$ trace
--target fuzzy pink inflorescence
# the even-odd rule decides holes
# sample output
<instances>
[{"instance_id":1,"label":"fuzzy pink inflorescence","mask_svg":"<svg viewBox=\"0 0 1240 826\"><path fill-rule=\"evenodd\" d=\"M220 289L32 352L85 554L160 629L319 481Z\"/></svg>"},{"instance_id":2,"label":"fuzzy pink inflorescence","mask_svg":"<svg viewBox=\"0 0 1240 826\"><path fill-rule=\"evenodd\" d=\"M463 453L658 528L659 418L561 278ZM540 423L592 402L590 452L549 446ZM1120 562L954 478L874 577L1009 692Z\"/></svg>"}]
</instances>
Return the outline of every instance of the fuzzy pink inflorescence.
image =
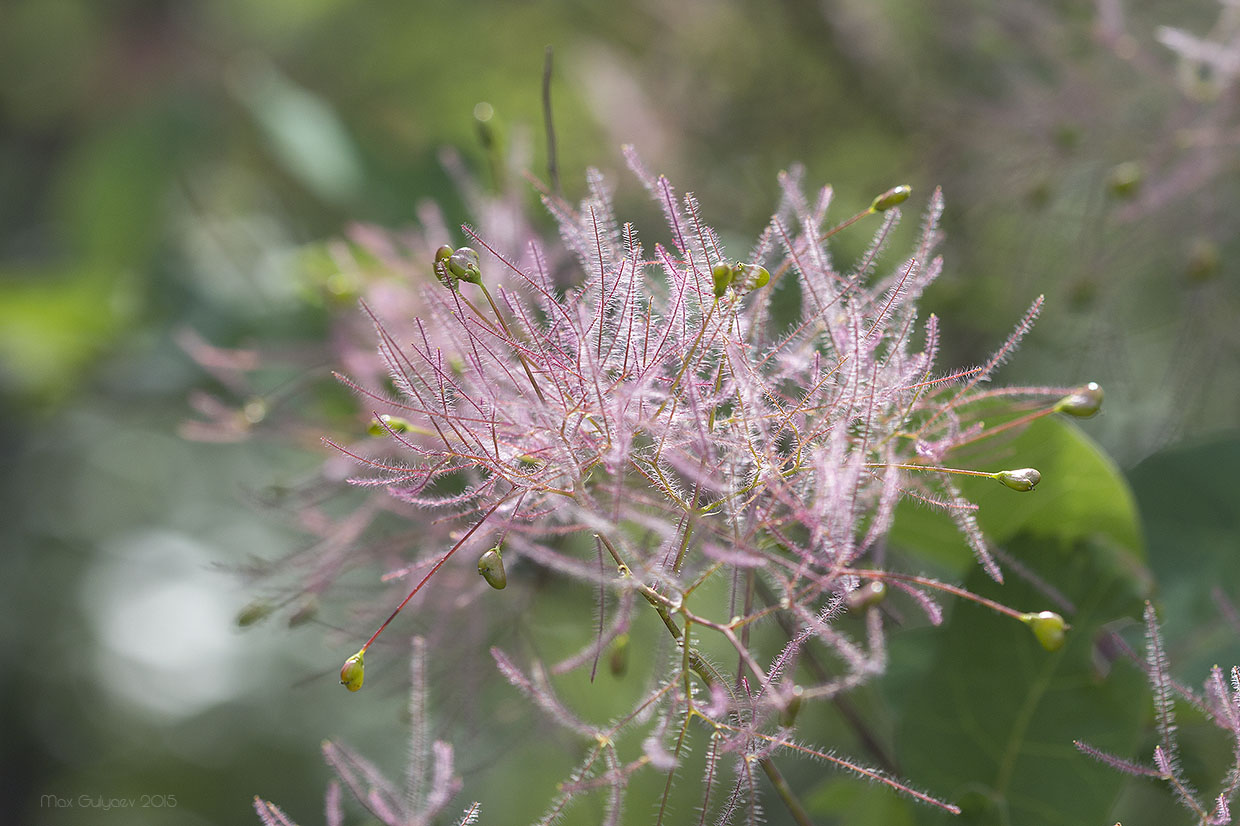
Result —
<instances>
[{"instance_id":1,"label":"fuzzy pink inflorescence","mask_svg":"<svg viewBox=\"0 0 1240 826\"><path fill-rule=\"evenodd\" d=\"M462 228L472 252L448 246L434 256L437 278L424 277L416 318L395 317L382 306L362 305L377 332L388 383L340 377L373 413L378 443L334 446L371 469L354 484L385 489L398 501L448 514L459 538L430 571L463 548L502 548L509 566L532 563L621 595L591 645L550 672L592 664L627 631L637 596L659 613L683 655L632 714L659 714L641 759L624 765L615 752L613 730L584 723L559 702L541 663L528 676L509 656L494 652L502 674L553 718L594 744L547 821L578 793L607 788L608 811L616 811L630 775L644 764L675 771L680 727L698 718L713 729L706 787L716 789L725 820L738 806L756 812L754 770L777 753L799 754L849 769L934 805L956 809L873 770L791 739L793 703L830 698L881 673L886 663L884 619L861 602L851 607L867 615L862 639L851 639L834 622L861 583L886 581L911 594L937 622L933 580L890 575L872 555L888 535L898 501L907 498L947 512L992 578L1003 576L950 469L942 466L954 449L985 437L979 413L1014 397L1063 396L1065 388L981 389L1031 326L1041 306L1040 297L991 360L975 368L940 372L935 364L940 334L937 317L919 318L917 301L943 265L935 253L943 198L931 196L912 255L884 265L884 249L902 215L895 206L869 210L879 225L868 251L847 271L836 267L826 243L830 187L806 197L798 170L779 176L784 197L755 246L738 255L726 248L693 195L678 196L666 177L650 175L630 149L628 165L664 214L667 237L647 250L634 227L615 217L610 186L596 170L587 173L587 196L575 207L550 194L543 197L580 276L565 279L565 257L528 238L519 248L495 242L486 231ZM791 674L811 646L837 663L816 685L792 687ZM716 633L737 653L735 669L710 664L693 645L698 633ZM768 653L750 641L750 626L772 618L786 629L788 644ZM698 597L702 584L718 577L731 583L730 600ZM738 757L732 784L716 783L717 760L727 753ZM451 239L431 233L419 243L430 271L432 243Z\"/></svg>"}]
</instances>

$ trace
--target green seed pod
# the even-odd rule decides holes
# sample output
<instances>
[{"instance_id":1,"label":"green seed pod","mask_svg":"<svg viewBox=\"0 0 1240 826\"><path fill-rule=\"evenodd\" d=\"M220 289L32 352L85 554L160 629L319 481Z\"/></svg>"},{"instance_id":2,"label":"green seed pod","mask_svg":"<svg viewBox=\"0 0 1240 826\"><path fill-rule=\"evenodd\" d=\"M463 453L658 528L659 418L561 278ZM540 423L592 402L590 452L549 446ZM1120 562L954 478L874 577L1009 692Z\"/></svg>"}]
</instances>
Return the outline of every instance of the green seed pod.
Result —
<instances>
[{"instance_id":1,"label":"green seed pod","mask_svg":"<svg viewBox=\"0 0 1240 826\"><path fill-rule=\"evenodd\" d=\"M245 628L254 625L271 614L275 607L265 599L257 599L247 605L236 615L235 622L238 627Z\"/></svg>"},{"instance_id":2,"label":"green seed pod","mask_svg":"<svg viewBox=\"0 0 1240 826\"><path fill-rule=\"evenodd\" d=\"M712 276L714 287L714 294L716 298L722 298L733 279L735 274L732 266L724 262L718 262L712 268Z\"/></svg>"},{"instance_id":3,"label":"green seed pod","mask_svg":"<svg viewBox=\"0 0 1240 826\"><path fill-rule=\"evenodd\" d=\"M787 703L780 712L780 725L786 728L791 728L794 724L803 702L803 690L801 686L794 686L792 692L791 696Z\"/></svg>"},{"instance_id":4,"label":"green seed pod","mask_svg":"<svg viewBox=\"0 0 1240 826\"><path fill-rule=\"evenodd\" d=\"M612 644L608 662L610 672L615 677L620 678L626 673L629 660L629 650L630 636L625 633L617 636Z\"/></svg>"},{"instance_id":5,"label":"green seed pod","mask_svg":"<svg viewBox=\"0 0 1240 826\"><path fill-rule=\"evenodd\" d=\"M1214 278L1219 273L1221 262L1221 255L1218 247L1214 242L1204 238L1198 238L1193 241L1189 251L1186 274L1188 281L1193 284L1204 283Z\"/></svg>"},{"instance_id":6,"label":"green seed pod","mask_svg":"<svg viewBox=\"0 0 1240 826\"><path fill-rule=\"evenodd\" d=\"M1091 417L1098 413L1103 401L1104 393L1100 385L1093 381L1076 389L1070 394L1056 403L1054 411L1077 417L1084 418Z\"/></svg>"},{"instance_id":7,"label":"green seed pod","mask_svg":"<svg viewBox=\"0 0 1240 826\"><path fill-rule=\"evenodd\" d=\"M887 588L883 582L876 580L864 584L847 595L846 602L849 611L859 611L876 606L884 600Z\"/></svg>"},{"instance_id":8,"label":"green seed pod","mask_svg":"<svg viewBox=\"0 0 1240 826\"><path fill-rule=\"evenodd\" d=\"M737 288L739 292L746 293L764 286L770 281L770 273L762 266L749 263L737 264L734 270L734 283L738 284Z\"/></svg>"},{"instance_id":9,"label":"green seed pod","mask_svg":"<svg viewBox=\"0 0 1240 826\"><path fill-rule=\"evenodd\" d=\"M317 616L319 606L317 597L313 594L308 594L301 602L294 612L289 617L287 622L288 628L293 628L298 627L311 621Z\"/></svg>"},{"instance_id":10,"label":"green seed pod","mask_svg":"<svg viewBox=\"0 0 1240 826\"><path fill-rule=\"evenodd\" d=\"M346 660L340 672L341 682L349 691L356 692L362 687L364 676L364 648Z\"/></svg>"},{"instance_id":11,"label":"green seed pod","mask_svg":"<svg viewBox=\"0 0 1240 826\"><path fill-rule=\"evenodd\" d=\"M1124 199L1130 199L1136 196L1141 186L1143 179L1143 171L1141 165L1135 161L1128 161L1119 164L1112 168L1108 174L1106 182L1109 191L1113 196Z\"/></svg>"},{"instance_id":12,"label":"green seed pod","mask_svg":"<svg viewBox=\"0 0 1240 826\"><path fill-rule=\"evenodd\" d=\"M1008 488L1019 491L1030 491L1040 482L1040 472L1033 468L1023 468L1021 469L1000 471L992 476Z\"/></svg>"},{"instance_id":13,"label":"green seed pod","mask_svg":"<svg viewBox=\"0 0 1240 826\"><path fill-rule=\"evenodd\" d=\"M870 207L870 212L882 212L902 203L910 197L912 191L911 186L905 185L901 185L891 189L876 197Z\"/></svg>"},{"instance_id":14,"label":"green seed pod","mask_svg":"<svg viewBox=\"0 0 1240 826\"><path fill-rule=\"evenodd\" d=\"M460 247L448 259L446 265L449 272L458 279L471 283L480 283L481 279L480 261L478 253L470 247Z\"/></svg>"},{"instance_id":15,"label":"green seed pod","mask_svg":"<svg viewBox=\"0 0 1240 826\"><path fill-rule=\"evenodd\" d=\"M1067 624L1061 615L1050 611L1045 611L1037 613L1027 613L1020 616L1021 621L1029 626L1041 645L1048 651L1056 651L1063 646L1067 631L1071 626Z\"/></svg>"},{"instance_id":16,"label":"green seed pod","mask_svg":"<svg viewBox=\"0 0 1240 826\"><path fill-rule=\"evenodd\" d=\"M386 435L389 429L395 433L404 433L409 431L412 426L408 420L386 414L378 416L382 424L373 421L368 427L368 434L372 436L381 436ZM387 424L387 429L382 425Z\"/></svg>"},{"instance_id":17,"label":"green seed pod","mask_svg":"<svg viewBox=\"0 0 1240 826\"><path fill-rule=\"evenodd\" d=\"M457 277L450 272L448 268L448 262L453 254L452 248L447 245L441 245L436 251L433 265L433 269L437 278L442 284L450 289L457 289Z\"/></svg>"},{"instance_id":18,"label":"green seed pod","mask_svg":"<svg viewBox=\"0 0 1240 826\"><path fill-rule=\"evenodd\" d=\"M506 573L498 545L486 551L478 560L477 568L479 573L491 587L497 590L505 589L507 582Z\"/></svg>"}]
</instances>

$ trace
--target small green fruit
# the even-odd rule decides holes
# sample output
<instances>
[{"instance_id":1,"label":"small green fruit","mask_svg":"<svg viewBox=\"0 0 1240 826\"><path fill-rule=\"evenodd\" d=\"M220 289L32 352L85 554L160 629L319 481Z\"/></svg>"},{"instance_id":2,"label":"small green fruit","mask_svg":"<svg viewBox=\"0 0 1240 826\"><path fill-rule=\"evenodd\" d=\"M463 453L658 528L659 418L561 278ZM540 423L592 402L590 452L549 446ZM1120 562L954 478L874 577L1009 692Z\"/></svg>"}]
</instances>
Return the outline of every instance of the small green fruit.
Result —
<instances>
[{"instance_id":1,"label":"small green fruit","mask_svg":"<svg viewBox=\"0 0 1240 826\"><path fill-rule=\"evenodd\" d=\"M735 274L734 282L738 284L738 291L744 293L763 287L770 281L770 273L762 266L750 263L736 265L734 269Z\"/></svg>"},{"instance_id":2,"label":"small green fruit","mask_svg":"<svg viewBox=\"0 0 1240 826\"><path fill-rule=\"evenodd\" d=\"M999 471L993 477L1011 489L1019 491L1031 491L1040 481L1040 472L1033 468L1021 468L1023 469Z\"/></svg>"},{"instance_id":3,"label":"small green fruit","mask_svg":"<svg viewBox=\"0 0 1240 826\"><path fill-rule=\"evenodd\" d=\"M372 436L381 436L386 435L389 429L395 433L404 433L410 431L411 425L406 419L385 414L378 416L382 424L373 421L368 427L368 434ZM382 425L387 424L387 429Z\"/></svg>"},{"instance_id":4,"label":"small green fruit","mask_svg":"<svg viewBox=\"0 0 1240 826\"><path fill-rule=\"evenodd\" d=\"M1024 614L1019 618L1029 626L1041 645L1048 651L1056 651L1063 646L1067 631L1071 626L1067 624L1061 615L1050 611L1044 611L1037 613L1030 613Z\"/></svg>"},{"instance_id":5,"label":"small green fruit","mask_svg":"<svg viewBox=\"0 0 1240 826\"><path fill-rule=\"evenodd\" d=\"M1076 389L1070 394L1057 402L1054 409L1058 412L1077 417L1086 418L1091 417L1098 413L1103 401L1104 393L1100 385L1095 382L1091 382Z\"/></svg>"},{"instance_id":6,"label":"small green fruit","mask_svg":"<svg viewBox=\"0 0 1240 826\"><path fill-rule=\"evenodd\" d=\"M346 660L340 672L341 682L350 692L357 692L362 686L364 678L364 648Z\"/></svg>"},{"instance_id":7,"label":"small green fruit","mask_svg":"<svg viewBox=\"0 0 1240 826\"><path fill-rule=\"evenodd\" d=\"M1189 251L1186 273L1189 282L1193 284L1204 283L1213 279L1219 273L1221 264L1221 254L1217 244L1205 238L1198 238L1193 241Z\"/></svg>"},{"instance_id":8,"label":"small green fruit","mask_svg":"<svg viewBox=\"0 0 1240 826\"><path fill-rule=\"evenodd\" d=\"M608 663L611 674L618 678L623 676L627 670L629 659L630 636L625 633L617 636L612 644Z\"/></svg>"},{"instance_id":9,"label":"small green fruit","mask_svg":"<svg viewBox=\"0 0 1240 826\"><path fill-rule=\"evenodd\" d=\"M1124 199L1130 199L1136 196L1142 184L1144 174L1141 165L1135 161L1128 161L1116 165L1109 172L1106 181L1109 191L1113 196Z\"/></svg>"},{"instance_id":10,"label":"small green fruit","mask_svg":"<svg viewBox=\"0 0 1240 826\"><path fill-rule=\"evenodd\" d=\"M433 268L437 278L442 284L450 289L456 289L457 285L457 277L452 274L448 268L448 262L453 254L453 249L447 245L442 245L436 249L434 260Z\"/></svg>"},{"instance_id":11,"label":"small green fruit","mask_svg":"<svg viewBox=\"0 0 1240 826\"><path fill-rule=\"evenodd\" d=\"M794 724L803 702L803 690L801 686L794 686L792 692L790 699L780 712L780 725L786 728L791 728Z\"/></svg>"},{"instance_id":12,"label":"small green fruit","mask_svg":"<svg viewBox=\"0 0 1240 826\"><path fill-rule=\"evenodd\" d=\"M471 283L480 283L481 279L480 261L478 253L471 247L462 247L453 252L447 261L447 269L452 275L461 280Z\"/></svg>"},{"instance_id":13,"label":"small green fruit","mask_svg":"<svg viewBox=\"0 0 1240 826\"><path fill-rule=\"evenodd\" d=\"M245 628L254 625L268 616L274 610L274 606L266 600L258 599L246 605L237 615L235 621L238 627Z\"/></svg>"},{"instance_id":14,"label":"small green fruit","mask_svg":"<svg viewBox=\"0 0 1240 826\"><path fill-rule=\"evenodd\" d=\"M900 204L907 200L911 194L912 188L907 185L901 185L891 189L876 197L872 203L870 209L873 212L882 212Z\"/></svg>"},{"instance_id":15,"label":"small green fruit","mask_svg":"<svg viewBox=\"0 0 1240 826\"><path fill-rule=\"evenodd\" d=\"M304 598L296 609L289 617L287 622L288 628L293 628L298 627L311 621L317 616L319 606L317 597L312 593Z\"/></svg>"},{"instance_id":16,"label":"small green fruit","mask_svg":"<svg viewBox=\"0 0 1240 826\"><path fill-rule=\"evenodd\" d=\"M883 582L875 580L864 584L847 595L846 602L849 611L859 611L876 606L885 598L887 588Z\"/></svg>"},{"instance_id":17,"label":"small green fruit","mask_svg":"<svg viewBox=\"0 0 1240 826\"><path fill-rule=\"evenodd\" d=\"M493 589L500 590L504 589L507 583L506 574L502 558L498 545L483 553L477 563L478 572Z\"/></svg>"},{"instance_id":18,"label":"small green fruit","mask_svg":"<svg viewBox=\"0 0 1240 826\"><path fill-rule=\"evenodd\" d=\"M735 274L733 267L724 262L718 262L712 268L712 277L714 288L714 296L721 299L732 282Z\"/></svg>"}]
</instances>

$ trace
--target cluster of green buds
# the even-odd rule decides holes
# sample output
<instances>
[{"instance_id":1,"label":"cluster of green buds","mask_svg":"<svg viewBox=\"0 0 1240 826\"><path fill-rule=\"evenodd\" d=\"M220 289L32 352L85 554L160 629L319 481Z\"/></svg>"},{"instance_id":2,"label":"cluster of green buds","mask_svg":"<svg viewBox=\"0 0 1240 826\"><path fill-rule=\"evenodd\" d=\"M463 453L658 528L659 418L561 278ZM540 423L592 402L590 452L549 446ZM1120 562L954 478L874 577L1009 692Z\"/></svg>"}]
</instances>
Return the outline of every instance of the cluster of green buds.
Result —
<instances>
[{"instance_id":1,"label":"cluster of green buds","mask_svg":"<svg viewBox=\"0 0 1240 826\"><path fill-rule=\"evenodd\" d=\"M456 290L460 281L477 284L481 282L480 260L477 251L470 247L463 247L453 250L449 245L442 245L436 250L433 267L436 276L443 285Z\"/></svg>"},{"instance_id":2,"label":"cluster of green buds","mask_svg":"<svg viewBox=\"0 0 1240 826\"><path fill-rule=\"evenodd\" d=\"M714 288L714 295L718 298L722 298L730 286L740 295L765 286L771 279L770 272L760 265L749 263L736 262L731 264L722 261L715 264L712 268L712 276Z\"/></svg>"}]
</instances>

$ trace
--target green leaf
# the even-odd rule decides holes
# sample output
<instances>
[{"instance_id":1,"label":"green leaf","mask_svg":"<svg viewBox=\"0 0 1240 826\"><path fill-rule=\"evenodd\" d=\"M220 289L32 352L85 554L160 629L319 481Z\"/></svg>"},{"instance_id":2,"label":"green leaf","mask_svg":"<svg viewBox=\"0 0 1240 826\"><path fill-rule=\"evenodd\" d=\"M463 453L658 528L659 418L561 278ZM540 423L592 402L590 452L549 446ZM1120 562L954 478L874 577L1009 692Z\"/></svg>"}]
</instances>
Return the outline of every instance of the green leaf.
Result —
<instances>
[{"instance_id":1,"label":"green leaf","mask_svg":"<svg viewBox=\"0 0 1240 826\"><path fill-rule=\"evenodd\" d=\"M71 270L16 270L0 267L0 387L32 401L55 402L76 391L81 375L99 354L127 329L138 309L131 278L118 278L110 270L87 267Z\"/></svg>"},{"instance_id":2,"label":"green leaf","mask_svg":"<svg viewBox=\"0 0 1240 826\"><path fill-rule=\"evenodd\" d=\"M872 784L859 783L854 777L836 776L819 785L805 801L809 813L832 817L824 822L867 824L881 824L885 826L910 826L914 823L912 802L891 792L888 788Z\"/></svg>"},{"instance_id":3,"label":"green leaf","mask_svg":"<svg viewBox=\"0 0 1240 826\"><path fill-rule=\"evenodd\" d=\"M1191 682L1199 682L1214 662L1226 665L1240 661L1240 652L1234 635L1226 635L1227 651L1205 638L1206 629L1219 626L1219 611L1209 596L1210 588L1217 587L1234 602L1240 599L1240 567L1235 553L1240 532L1240 511L1235 468L1240 467L1240 438L1234 435L1198 445L1179 446L1147 458L1129 473L1149 539L1151 568L1158 586L1157 605L1166 638L1173 643L1184 634L1190 637L1188 650L1177 651L1176 671Z\"/></svg>"},{"instance_id":4,"label":"green leaf","mask_svg":"<svg viewBox=\"0 0 1240 826\"><path fill-rule=\"evenodd\" d=\"M1035 490L1017 493L990 479L956 477L966 498L980 507L976 516L984 534L992 543L1001 544L1021 533L1066 543L1087 537L1103 537L1139 559L1143 558L1143 541L1134 497L1116 464L1073 423L1055 416L1034 421L1024 432L994 448L991 455L964 467L989 471L1028 466L1041 471L1041 481ZM949 516L910 499L899 504L889 542L960 573L974 564L964 539Z\"/></svg>"},{"instance_id":5,"label":"green leaf","mask_svg":"<svg viewBox=\"0 0 1240 826\"><path fill-rule=\"evenodd\" d=\"M891 653L893 667L884 684L898 710L897 738L904 774L920 787L961 805L965 813L954 823L1023 824L1068 824L1103 823L1126 776L1078 753L1072 742L1078 738L1119 754L1132 754L1145 716L1145 680L1138 670L1119 665L1108 675L1099 674L1093 660L1093 640L1107 622L1139 613L1144 580L1133 575L1129 551L1097 540L1068 546L1025 536L1013 548L1041 576L1060 587L1076 605L1064 648L1047 653L1023 624L967 601L956 603L946 627L910 633L894 640ZM1012 606L1034 608L1046 605L1046 597L1015 577L1000 587L975 567L964 587ZM927 667L919 673L902 668L903 653L910 647L931 649ZM918 823L950 822L933 812L918 812Z\"/></svg>"},{"instance_id":6,"label":"green leaf","mask_svg":"<svg viewBox=\"0 0 1240 826\"><path fill-rule=\"evenodd\" d=\"M267 139L276 159L305 186L326 202L348 201L360 188L364 175L355 145L332 106L324 99L297 85L268 62L255 58L239 65L231 78L233 91L248 108Z\"/></svg>"}]
</instances>

